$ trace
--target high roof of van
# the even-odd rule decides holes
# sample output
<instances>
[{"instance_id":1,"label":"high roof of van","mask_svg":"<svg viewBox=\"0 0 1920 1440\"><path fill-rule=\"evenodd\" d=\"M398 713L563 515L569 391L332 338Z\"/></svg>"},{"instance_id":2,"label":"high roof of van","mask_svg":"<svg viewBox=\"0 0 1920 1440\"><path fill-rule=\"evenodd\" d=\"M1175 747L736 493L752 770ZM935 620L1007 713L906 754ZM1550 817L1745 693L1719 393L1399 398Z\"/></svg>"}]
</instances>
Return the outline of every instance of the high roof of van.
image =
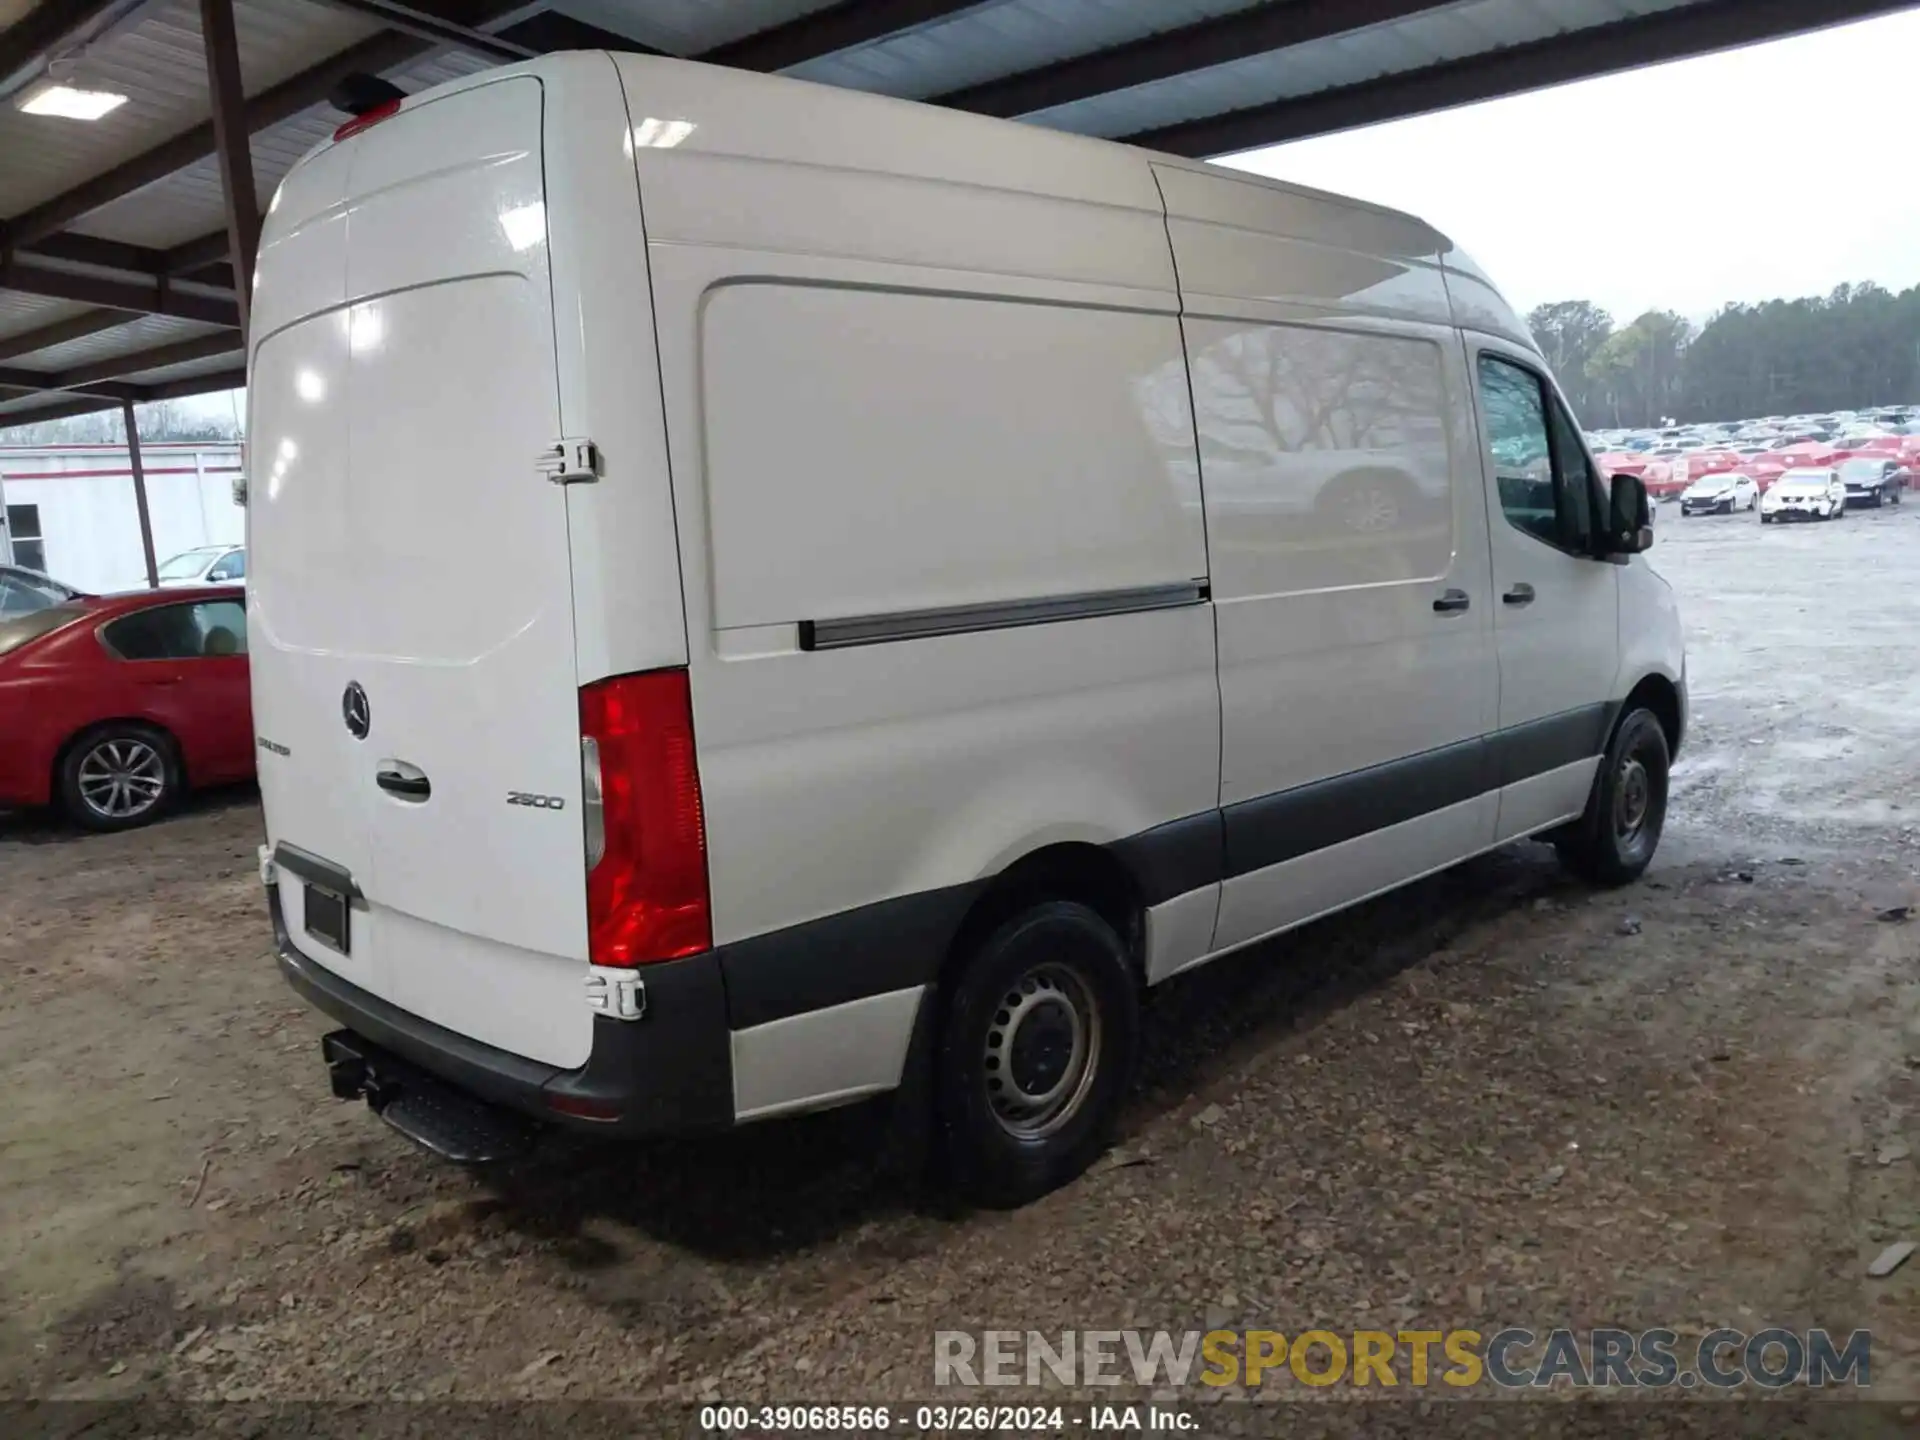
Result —
<instances>
[{"instance_id":1,"label":"high roof of van","mask_svg":"<svg viewBox=\"0 0 1920 1440\"><path fill-rule=\"evenodd\" d=\"M504 66L452 81L408 98L408 105L526 73L559 84L574 66L612 63L622 79L632 123L631 144L916 177L939 182L1039 193L1122 208L1160 211L1164 203L1155 171L1184 171L1259 188L1285 203L1261 205L1259 227L1268 233L1431 267L1444 277L1456 324L1493 333L1533 348L1531 333L1485 273L1444 234L1415 216L1383 206L1200 161L1167 155L1101 139L838 87L675 59L614 52L571 52ZM299 163L329 147L325 141Z\"/></svg>"}]
</instances>

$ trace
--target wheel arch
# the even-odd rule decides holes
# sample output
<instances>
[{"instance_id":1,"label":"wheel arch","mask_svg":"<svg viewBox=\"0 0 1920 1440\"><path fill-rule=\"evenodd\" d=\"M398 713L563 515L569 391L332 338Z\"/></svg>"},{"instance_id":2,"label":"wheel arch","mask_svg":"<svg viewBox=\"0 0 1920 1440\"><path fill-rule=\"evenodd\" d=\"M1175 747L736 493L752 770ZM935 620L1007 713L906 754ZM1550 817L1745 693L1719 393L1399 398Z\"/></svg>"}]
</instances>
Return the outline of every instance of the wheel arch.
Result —
<instances>
[{"instance_id":1,"label":"wheel arch","mask_svg":"<svg viewBox=\"0 0 1920 1440\"><path fill-rule=\"evenodd\" d=\"M1084 904L1106 921L1120 938L1137 980L1145 984L1145 903L1138 881L1111 849L1088 841L1052 843L1025 855L998 872L975 899L956 928L937 978L942 992L950 991L952 977L977 945L999 925L1026 908L1046 900L1068 900Z\"/></svg>"},{"instance_id":2,"label":"wheel arch","mask_svg":"<svg viewBox=\"0 0 1920 1440\"><path fill-rule=\"evenodd\" d=\"M1649 709L1659 721L1666 739L1670 756L1677 756L1685 736L1686 717L1680 687L1662 674L1654 673L1642 677L1627 694L1620 711L1621 718L1639 708Z\"/></svg>"}]
</instances>

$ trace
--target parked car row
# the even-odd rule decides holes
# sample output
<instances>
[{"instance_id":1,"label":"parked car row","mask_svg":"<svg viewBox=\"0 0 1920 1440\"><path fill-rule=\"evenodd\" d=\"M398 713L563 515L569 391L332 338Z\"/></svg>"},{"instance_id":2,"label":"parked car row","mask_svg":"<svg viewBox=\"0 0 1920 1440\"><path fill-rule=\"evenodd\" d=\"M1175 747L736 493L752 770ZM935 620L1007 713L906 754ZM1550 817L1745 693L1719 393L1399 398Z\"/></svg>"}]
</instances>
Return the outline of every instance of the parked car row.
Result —
<instances>
[{"instance_id":1,"label":"parked car row","mask_svg":"<svg viewBox=\"0 0 1920 1440\"><path fill-rule=\"evenodd\" d=\"M1680 495L1678 508L1683 517L1758 511L1762 523L1794 518L1832 519L1842 517L1849 506L1877 508L1899 504L1913 477L1906 466L1896 461L1857 457L1835 466L1803 467L1784 471L1764 484L1753 475L1738 471L1717 473L1695 480Z\"/></svg>"},{"instance_id":2,"label":"parked car row","mask_svg":"<svg viewBox=\"0 0 1920 1440\"><path fill-rule=\"evenodd\" d=\"M1850 494L1869 503L1884 503L1911 486L1920 465L1920 412L1897 407L1863 414L1806 417L1639 432L1601 431L1587 436L1604 471L1638 476L1651 494L1661 498L1682 497L1684 514L1755 508L1759 496L1791 471L1827 468L1841 469ZM1729 508L1732 486L1720 477L1748 477L1756 495L1742 494Z\"/></svg>"}]
</instances>

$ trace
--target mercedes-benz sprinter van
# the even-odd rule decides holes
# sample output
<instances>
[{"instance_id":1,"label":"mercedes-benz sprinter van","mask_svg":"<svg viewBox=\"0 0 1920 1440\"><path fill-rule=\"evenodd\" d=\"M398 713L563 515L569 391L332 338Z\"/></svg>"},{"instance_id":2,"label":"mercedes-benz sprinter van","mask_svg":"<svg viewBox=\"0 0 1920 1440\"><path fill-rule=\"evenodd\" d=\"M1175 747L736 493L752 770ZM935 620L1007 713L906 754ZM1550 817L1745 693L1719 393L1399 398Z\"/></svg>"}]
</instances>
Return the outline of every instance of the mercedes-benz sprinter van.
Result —
<instances>
[{"instance_id":1,"label":"mercedes-benz sprinter van","mask_svg":"<svg viewBox=\"0 0 1920 1440\"><path fill-rule=\"evenodd\" d=\"M366 111L294 167L265 218L250 334L249 615L268 898L288 979L342 1027L324 1042L334 1084L431 1148L468 1160L502 1154L538 1123L624 1134L722 1127L903 1090L927 1097L954 1178L988 1201L1017 1202L1080 1172L1101 1145L1138 1046L1140 994L1173 974L1522 837L1543 835L1597 882L1633 879L1654 853L1687 704L1674 596L1648 565L1645 492L1601 476L1526 327L1461 251L1413 217L1116 144L800 82L646 57L581 52L500 68Z\"/></svg>"}]
</instances>

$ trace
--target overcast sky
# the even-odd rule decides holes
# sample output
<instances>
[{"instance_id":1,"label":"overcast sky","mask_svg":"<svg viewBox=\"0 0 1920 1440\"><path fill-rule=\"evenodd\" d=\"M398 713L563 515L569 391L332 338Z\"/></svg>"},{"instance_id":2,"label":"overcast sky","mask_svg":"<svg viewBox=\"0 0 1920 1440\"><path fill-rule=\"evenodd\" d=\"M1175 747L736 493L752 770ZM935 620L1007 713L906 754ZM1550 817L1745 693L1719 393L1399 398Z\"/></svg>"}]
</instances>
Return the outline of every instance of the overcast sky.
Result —
<instances>
[{"instance_id":1,"label":"overcast sky","mask_svg":"<svg viewBox=\"0 0 1920 1440\"><path fill-rule=\"evenodd\" d=\"M1841 282L1874 280L1896 291L1920 282L1920 130L1915 118L1920 82L1920 10L1815 34L1237 156L1227 164L1415 212L1470 251L1520 311L1553 299L1591 299L1624 323L1648 308L1671 308L1699 321L1726 302L1825 293Z\"/></svg>"}]
</instances>

